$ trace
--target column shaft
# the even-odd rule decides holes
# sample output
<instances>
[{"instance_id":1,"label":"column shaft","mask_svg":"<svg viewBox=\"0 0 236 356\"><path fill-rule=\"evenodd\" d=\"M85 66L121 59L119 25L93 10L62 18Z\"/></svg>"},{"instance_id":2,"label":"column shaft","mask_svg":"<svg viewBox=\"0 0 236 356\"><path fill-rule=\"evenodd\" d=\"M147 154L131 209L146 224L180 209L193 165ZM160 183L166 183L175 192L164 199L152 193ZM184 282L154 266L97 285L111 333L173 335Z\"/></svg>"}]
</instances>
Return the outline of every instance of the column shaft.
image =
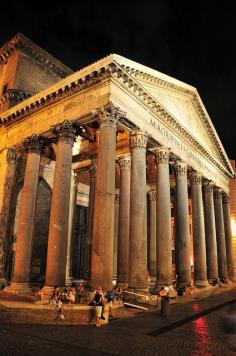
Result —
<instances>
[{"instance_id":1,"label":"column shaft","mask_svg":"<svg viewBox=\"0 0 236 356\"><path fill-rule=\"evenodd\" d=\"M36 201L37 197L38 180L40 160L40 156L42 145L42 141L39 136L35 135L24 140L24 145L28 151L25 172L23 188L20 208L19 223L16 241L16 249L13 276L11 285L9 289L17 291L26 291L30 288L28 286L31 261L35 216Z\"/></svg>"},{"instance_id":2,"label":"column shaft","mask_svg":"<svg viewBox=\"0 0 236 356\"><path fill-rule=\"evenodd\" d=\"M76 172L72 170L71 173L71 178L70 199L69 209L68 228L68 233L67 250L66 271L66 279L65 283L66 285L70 285L73 279L72 274L72 251L74 232L74 219L76 202L77 194L77 172Z\"/></svg>"},{"instance_id":3,"label":"column shaft","mask_svg":"<svg viewBox=\"0 0 236 356\"><path fill-rule=\"evenodd\" d=\"M213 197L213 186L214 186L213 182L209 182L205 181L203 187L203 193L205 224L206 245L207 267L207 276L210 283L214 282L218 277L217 251L216 235L215 220L214 202Z\"/></svg>"},{"instance_id":4,"label":"column shaft","mask_svg":"<svg viewBox=\"0 0 236 356\"><path fill-rule=\"evenodd\" d=\"M119 212L118 235L118 248L117 271L117 284L124 287L128 287L129 268L129 234L130 212L130 176L131 158L128 156L119 159L120 167L120 189Z\"/></svg>"},{"instance_id":5,"label":"column shaft","mask_svg":"<svg viewBox=\"0 0 236 356\"><path fill-rule=\"evenodd\" d=\"M131 143L131 175L130 198L130 232L129 255L129 288L140 289L147 289L147 234L146 211L147 207L146 196L146 151L147 137L146 132L139 130L133 130L130 137Z\"/></svg>"},{"instance_id":6,"label":"column shaft","mask_svg":"<svg viewBox=\"0 0 236 356\"><path fill-rule=\"evenodd\" d=\"M202 191L202 176L198 173L192 173L191 181L192 203L192 214L193 236L194 262L194 276L195 284L199 286L207 286L208 284L207 278L206 255L205 235L204 216L203 206Z\"/></svg>"},{"instance_id":7,"label":"column shaft","mask_svg":"<svg viewBox=\"0 0 236 356\"><path fill-rule=\"evenodd\" d=\"M224 221L223 213L222 200L222 190L219 188L215 188L214 193L214 200L215 216L216 232L217 244L218 266L219 278L223 279L227 279L228 277L227 265L226 252L225 236Z\"/></svg>"},{"instance_id":8,"label":"column shaft","mask_svg":"<svg viewBox=\"0 0 236 356\"><path fill-rule=\"evenodd\" d=\"M49 230L48 247L45 285L50 288L56 285L60 286L64 286L65 282L66 265L68 230L69 209L70 201L71 172L72 154L72 148L74 140L74 135L75 131L70 122L66 121L55 128L54 131L58 136L56 159L56 165L55 170L51 204L50 221Z\"/></svg>"},{"instance_id":9,"label":"column shaft","mask_svg":"<svg viewBox=\"0 0 236 356\"><path fill-rule=\"evenodd\" d=\"M89 198L88 215L87 222L87 226L85 242L85 277L89 282L91 279L91 263L92 247L92 243L94 216L95 191L96 185L96 176L97 166L95 161L93 161L90 166L89 173L90 171L90 183Z\"/></svg>"},{"instance_id":10,"label":"column shaft","mask_svg":"<svg viewBox=\"0 0 236 356\"><path fill-rule=\"evenodd\" d=\"M156 211L157 215L156 222L157 223L156 230L157 234L156 249L157 253L156 257L157 261L157 265L156 269L157 273L156 289L160 289L163 285L172 286L172 250L171 227L171 214L170 191L169 166L169 149L164 147L160 147L155 150L157 158L157 200Z\"/></svg>"},{"instance_id":11,"label":"column shaft","mask_svg":"<svg viewBox=\"0 0 236 356\"><path fill-rule=\"evenodd\" d=\"M16 162L16 154L15 150L11 149L5 149L0 152L0 284L5 283L7 278L6 273L7 255L9 251L10 245L9 237L11 203L11 199L13 187L15 182Z\"/></svg>"},{"instance_id":12,"label":"column shaft","mask_svg":"<svg viewBox=\"0 0 236 356\"><path fill-rule=\"evenodd\" d=\"M190 251L190 242L189 219L188 198L187 175L187 167L186 163L182 162L177 162L175 166L176 180L176 220L175 252L176 258L175 263L176 261L177 286L180 287L185 285L191 281L191 274Z\"/></svg>"},{"instance_id":13,"label":"column shaft","mask_svg":"<svg viewBox=\"0 0 236 356\"><path fill-rule=\"evenodd\" d=\"M229 279L233 281L236 281L236 277L234 267L233 249L232 236L231 222L230 215L230 210L229 197L230 196L225 193L223 195L223 212L224 220L225 236L226 250L227 266Z\"/></svg>"},{"instance_id":14,"label":"column shaft","mask_svg":"<svg viewBox=\"0 0 236 356\"><path fill-rule=\"evenodd\" d=\"M101 285L104 290L111 289L112 287L113 269L113 250L114 228L115 187L115 164L116 142L116 127L119 116L119 112L110 107L102 112L100 116L100 131L99 136L98 159L96 184L93 231L92 250L91 284L94 287Z\"/></svg>"},{"instance_id":15,"label":"column shaft","mask_svg":"<svg viewBox=\"0 0 236 356\"><path fill-rule=\"evenodd\" d=\"M154 190L149 191L150 207L150 234L149 253L149 271L152 282L156 282L156 190L152 189Z\"/></svg>"}]
</instances>

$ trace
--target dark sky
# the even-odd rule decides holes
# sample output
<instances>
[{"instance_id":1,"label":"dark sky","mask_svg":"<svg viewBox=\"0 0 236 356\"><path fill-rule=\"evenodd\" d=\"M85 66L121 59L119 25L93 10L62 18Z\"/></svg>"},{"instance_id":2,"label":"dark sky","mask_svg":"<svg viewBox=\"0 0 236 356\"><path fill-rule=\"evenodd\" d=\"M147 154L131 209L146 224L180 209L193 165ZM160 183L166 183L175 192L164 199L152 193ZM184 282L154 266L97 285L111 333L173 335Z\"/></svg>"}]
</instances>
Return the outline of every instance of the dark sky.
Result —
<instances>
[{"instance_id":1,"label":"dark sky","mask_svg":"<svg viewBox=\"0 0 236 356\"><path fill-rule=\"evenodd\" d=\"M216 129L229 157L236 159L236 137L235 133L236 101L235 83L236 77L236 15L227 1L222 2L220 6L216 5L216 1L178 1L174 0L138 1L106 1L84 1L64 1L64 5L48 2L33 2L36 8L31 8L29 4L24 6L24 1L19 1L15 4L11 1L1 3L0 22L1 27L0 36L0 44L4 43L17 33L21 32L72 69L77 70L110 53L117 53L158 70L192 85L197 88Z\"/></svg>"}]
</instances>

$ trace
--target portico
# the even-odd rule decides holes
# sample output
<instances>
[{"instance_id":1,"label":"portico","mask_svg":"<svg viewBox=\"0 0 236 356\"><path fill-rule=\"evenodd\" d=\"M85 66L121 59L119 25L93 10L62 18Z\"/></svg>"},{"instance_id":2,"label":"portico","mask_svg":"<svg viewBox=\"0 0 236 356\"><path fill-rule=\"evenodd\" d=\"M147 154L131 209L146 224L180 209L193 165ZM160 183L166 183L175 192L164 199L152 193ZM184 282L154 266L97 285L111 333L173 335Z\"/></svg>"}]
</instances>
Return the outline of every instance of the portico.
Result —
<instances>
[{"instance_id":1,"label":"portico","mask_svg":"<svg viewBox=\"0 0 236 356\"><path fill-rule=\"evenodd\" d=\"M36 208L39 180L44 178L52 190L47 246L47 259L44 284L49 288L56 284L62 287L65 283L68 259L78 247L73 241L73 232L68 228L71 184L71 169L78 173L77 188L83 189L84 204L88 209L86 233L80 244L80 259L84 265L82 277L88 279L93 288L100 284L105 290L113 287L113 273L115 221L118 221L117 260L117 284L133 289L148 290L148 270L155 281L157 290L164 285L172 286L177 274L177 285L182 286L194 279L196 285L205 286L217 278L234 278L232 250L227 199L229 191L228 183L234 174L228 158L196 89L189 85L118 55L111 55L73 74L0 114L0 163L10 170L13 163L3 158L13 149L24 161L21 172L24 182L19 208L20 212L16 234L15 262L10 287L13 291L26 290L30 287L31 261L34 232L35 215L41 213ZM0 168L0 180L3 184L0 190L0 202L8 201L9 191L13 191L15 182L12 178L7 183L6 170ZM7 241L13 233L12 228L7 231L3 229L4 223L3 214L0 210L1 241ZM147 159L151 154L153 158L153 179L149 179ZM119 209L115 209L115 190L119 191ZM10 250L2 249L1 256L5 260ZM7 218L10 227L16 216ZM75 203L82 197L82 193L78 193ZM172 214L171 201L174 201L174 214ZM0 266L3 271L6 266L4 261ZM120 213L115 220L115 210ZM191 276L191 259L193 255L193 263ZM90 187L89 194L85 187Z\"/></svg>"}]
</instances>

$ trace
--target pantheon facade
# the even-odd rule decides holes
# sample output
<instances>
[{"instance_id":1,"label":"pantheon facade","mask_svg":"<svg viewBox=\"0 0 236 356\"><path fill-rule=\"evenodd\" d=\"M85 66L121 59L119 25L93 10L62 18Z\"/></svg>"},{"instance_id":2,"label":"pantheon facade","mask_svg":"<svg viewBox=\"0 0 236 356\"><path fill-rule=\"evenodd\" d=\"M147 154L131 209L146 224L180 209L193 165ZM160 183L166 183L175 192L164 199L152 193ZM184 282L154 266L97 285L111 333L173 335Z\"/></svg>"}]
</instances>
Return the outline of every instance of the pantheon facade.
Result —
<instances>
[{"instance_id":1,"label":"pantheon facade","mask_svg":"<svg viewBox=\"0 0 236 356\"><path fill-rule=\"evenodd\" d=\"M18 34L0 49L0 272L1 282L8 285L7 290L15 292L28 291L33 284L44 284L47 289L55 285L62 286L78 279L87 279L92 288L100 285L105 289L110 289L114 283L133 289L146 290L150 287L149 274L152 288L157 289L164 285L172 286L175 279L178 286L183 286L193 279L196 286L206 286L218 278L235 280L235 272L230 221L229 196L229 182L235 175L226 153L196 88L143 65L116 54L112 54L74 73L68 68L22 35Z\"/></svg>"}]
</instances>

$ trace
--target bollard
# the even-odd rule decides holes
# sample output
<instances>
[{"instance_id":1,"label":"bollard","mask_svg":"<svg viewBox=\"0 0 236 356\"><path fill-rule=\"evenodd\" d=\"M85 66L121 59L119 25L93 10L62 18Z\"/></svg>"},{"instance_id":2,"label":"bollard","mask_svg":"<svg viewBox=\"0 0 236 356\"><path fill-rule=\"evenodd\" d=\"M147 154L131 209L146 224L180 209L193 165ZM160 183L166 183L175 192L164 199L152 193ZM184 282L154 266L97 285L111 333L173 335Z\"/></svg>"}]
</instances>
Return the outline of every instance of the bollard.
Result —
<instances>
[{"instance_id":1,"label":"bollard","mask_svg":"<svg viewBox=\"0 0 236 356\"><path fill-rule=\"evenodd\" d=\"M161 300L161 315L165 317L168 317L170 314L170 306L169 297L162 297Z\"/></svg>"}]
</instances>

